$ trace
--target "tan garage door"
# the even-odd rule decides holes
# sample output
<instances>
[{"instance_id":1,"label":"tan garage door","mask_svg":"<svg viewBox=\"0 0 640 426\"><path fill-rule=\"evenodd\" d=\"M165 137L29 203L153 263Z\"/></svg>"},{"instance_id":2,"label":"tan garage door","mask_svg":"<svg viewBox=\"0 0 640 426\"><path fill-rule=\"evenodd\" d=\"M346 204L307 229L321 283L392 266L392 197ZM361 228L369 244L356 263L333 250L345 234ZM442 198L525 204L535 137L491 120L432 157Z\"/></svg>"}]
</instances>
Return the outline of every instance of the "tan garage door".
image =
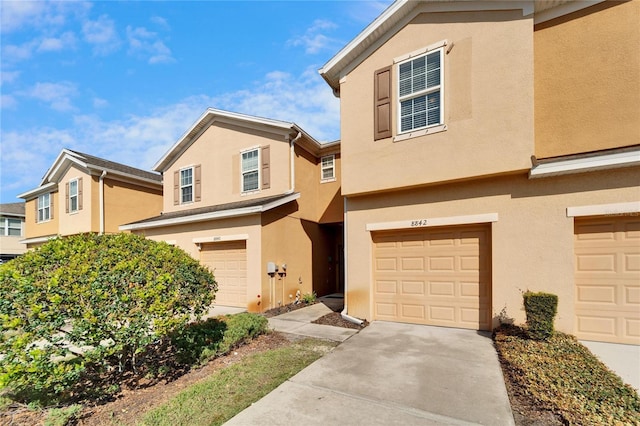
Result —
<instances>
[{"instance_id":1,"label":"tan garage door","mask_svg":"<svg viewBox=\"0 0 640 426\"><path fill-rule=\"evenodd\" d=\"M575 334L580 339L632 344L640 344L640 217L626 216L611 216L598 218L576 219L575 224L575 304L576 322Z\"/></svg>"},{"instance_id":2,"label":"tan garage door","mask_svg":"<svg viewBox=\"0 0 640 426\"><path fill-rule=\"evenodd\" d=\"M491 290L490 225L474 225L439 228L422 228L418 230L373 233L374 253L373 265L374 293L374 319L463 328L487 330L491 329Z\"/></svg>"},{"instance_id":3,"label":"tan garage door","mask_svg":"<svg viewBox=\"0 0 640 426\"><path fill-rule=\"evenodd\" d=\"M247 278L246 241L232 241L230 242L224 242L203 244L201 251L201 263L209 267L214 273L218 286L218 290L216 294L215 304L224 306L247 307Z\"/></svg>"}]
</instances>

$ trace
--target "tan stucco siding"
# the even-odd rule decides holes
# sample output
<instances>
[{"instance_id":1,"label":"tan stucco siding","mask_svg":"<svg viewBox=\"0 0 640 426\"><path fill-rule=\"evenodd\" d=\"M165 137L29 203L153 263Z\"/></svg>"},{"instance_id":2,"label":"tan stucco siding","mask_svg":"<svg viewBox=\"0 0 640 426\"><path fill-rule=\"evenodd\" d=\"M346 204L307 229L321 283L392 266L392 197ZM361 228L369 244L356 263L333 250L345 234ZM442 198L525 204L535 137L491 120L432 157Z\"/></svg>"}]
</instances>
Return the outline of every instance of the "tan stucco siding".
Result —
<instances>
[{"instance_id":1,"label":"tan stucco siding","mask_svg":"<svg viewBox=\"0 0 640 426\"><path fill-rule=\"evenodd\" d=\"M24 253L26 250L26 245L20 242L24 238L21 236L0 236L0 252L3 254L8 254L15 255Z\"/></svg>"},{"instance_id":2,"label":"tan stucco siding","mask_svg":"<svg viewBox=\"0 0 640 426\"><path fill-rule=\"evenodd\" d=\"M523 174L483 179L471 182L436 186L426 189L352 198L348 199L347 230L347 265L348 283L347 299L349 314L362 318L372 318L372 244L371 233L365 230L367 225L393 222L478 215L497 214L498 221L491 223L492 268L492 314L494 327L501 311L518 322L525 321L521 293L527 290L552 292L559 296L559 309L555 324L560 331L574 333L574 218L568 217L567 208L573 207L631 202L640 200L637 184L640 179L640 171L638 167L576 175L530 180Z\"/></svg>"},{"instance_id":3,"label":"tan stucco siding","mask_svg":"<svg viewBox=\"0 0 640 426\"><path fill-rule=\"evenodd\" d=\"M530 167L529 159L533 152L533 24L531 17L523 18L521 11L497 11L491 12L419 14L341 80L341 154L343 159L342 192L347 195L509 172ZM453 45L449 54L444 54L444 113L445 131L393 142L398 133L397 124L398 109L397 64L392 68L392 137L374 141L374 86L373 81L374 71L393 64L394 59L444 40Z\"/></svg>"},{"instance_id":4,"label":"tan stucco siding","mask_svg":"<svg viewBox=\"0 0 640 426\"><path fill-rule=\"evenodd\" d=\"M164 194L163 211L168 212L188 209L280 194L290 189L290 144L284 136L234 126L217 122L205 130L202 134L164 173ZM241 194L241 152L245 150L269 145L270 153L270 188ZM174 172L188 167L201 165L201 201L180 205L174 205Z\"/></svg>"},{"instance_id":5,"label":"tan stucco siding","mask_svg":"<svg viewBox=\"0 0 640 426\"><path fill-rule=\"evenodd\" d=\"M297 215L297 205L295 202L262 214L262 260L260 266L262 274L262 310L294 302L297 289L303 294L312 292L314 279L313 272L314 250L318 249L313 245L312 234L317 224L302 220ZM277 264L281 273L283 264L287 265L286 274L276 274L272 279L266 272L267 262L273 262ZM275 297L271 298L274 293Z\"/></svg>"},{"instance_id":6,"label":"tan stucco siding","mask_svg":"<svg viewBox=\"0 0 640 426\"><path fill-rule=\"evenodd\" d=\"M334 223L343 221L343 203L341 195L341 170L340 153L335 153L334 166L335 180L322 181L322 168L321 159L323 155L317 157L300 147L295 145L295 191L301 194L299 202L300 207L299 218L320 223Z\"/></svg>"},{"instance_id":7,"label":"tan stucco siding","mask_svg":"<svg viewBox=\"0 0 640 426\"><path fill-rule=\"evenodd\" d=\"M534 32L535 86L535 155L541 158L571 154L632 145L640 143L640 1L630 1L622 3L610 1L537 25Z\"/></svg>"},{"instance_id":8,"label":"tan stucco siding","mask_svg":"<svg viewBox=\"0 0 640 426\"><path fill-rule=\"evenodd\" d=\"M56 208L59 218L59 223L58 234L64 236L95 231L98 229L92 229L92 217L94 211L91 199L98 196L93 191L92 177L89 174L74 167L70 167L60 180L58 186L60 202ZM66 186L70 181L82 178L82 206L75 212L68 211L68 203Z\"/></svg>"},{"instance_id":9,"label":"tan stucco siding","mask_svg":"<svg viewBox=\"0 0 640 426\"><path fill-rule=\"evenodd\" d=\"M136 231L132 232L157 241L165 241L182 249L196 259L200 260L200 253L197 245L193 240L197 238L207 238L211 241L225 241L229 239L246 239L247 267L247 293L248 309L252 311L259 311L257 294L261 294L261 277L265 271L261 263L261 224L259 215L252 215L238 218L181 225Z\"/></svg>"},{"instance_id":10,"label":"tan stucco siding","mask_svg":"<svg viewBox=\"0 0 640 426\"><path fill-rule=\"evenodd\" d=\"M104 215L105 227L104 232L109 233L115 233L119 232L119 226L139 220L159 215L162 208L162 193L160 189L152 189L110 179L106 176L104 180L104 205L105 211ZM94 228L94 231L99 232L99 206L93 217L98 217L98 226ZM97 192L94 198L98 198Z\"/></svg>"},{"instance_id":11,"label":"tan stucco siding","mask_svg":"<svg viewBox=\"0 0 640 426\"><path fill-rule=\"evenodd\" d=\"M37 207L38 197L25 201L25 237L27 239L54 235L58 235L58 227L60 214L59 210L60 200L59 193L57 191L50 193L53 200L53 204L54 214L52 219L50 220L38 223L37 220Z\"/></svg>"}]
</instances>

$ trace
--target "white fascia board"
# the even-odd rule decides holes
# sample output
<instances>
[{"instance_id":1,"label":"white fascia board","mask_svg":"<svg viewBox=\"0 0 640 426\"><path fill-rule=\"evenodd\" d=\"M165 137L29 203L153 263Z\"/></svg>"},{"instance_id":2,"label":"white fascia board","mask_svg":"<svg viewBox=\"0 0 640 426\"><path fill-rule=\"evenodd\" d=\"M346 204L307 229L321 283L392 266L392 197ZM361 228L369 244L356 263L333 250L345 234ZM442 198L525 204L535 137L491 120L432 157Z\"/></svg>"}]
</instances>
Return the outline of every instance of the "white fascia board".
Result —
<instances>
[{"instance_id":1,"label":"white fascia board","mask_svg":"<svg viewBox=\"0 0 640 426\"><path fill-rule=\"evenodd\" d=\"M59 236L57 235L49 235L51 236L37 237L21 240L20 239L19 243L26 244L43 243L56 238Z\"/></svg>"},{"instance_id":2,"label":"white fascia board","mask_svg":"<svg viewBox=\"0 0 640 426\"><path fill-rule=\"evenodd\" d=\"M534 19L534 24L537 24L545 22L583 9L601 3L606 0L579 0L577 1L573 1L567 2L556 7L550 8L535 14Z\"/></svg>"},{"instance_id":3,"label":"white fascia board","mask_svg":"<svg viewBox=\"0 0 640 426\"><path fill-rule=\"evenodd\" d=\"M300 197L300 193L294 193L282 199L267 204L243 208L215 212L211 212L195 215L161 220L145 223L123 225L119 226L119 230L123 231L128 230L135 230L148 229L199 222L258 214L269 210L297 199Z\"/></svg>"},{"instance_id":4,"label":"white fascia board","mask_svg":"<svg viewBox=\"0 0 640 426\"><path fill-rule=\"evenodd\" d=\"M431 218L423 217L407 220L391 222L369 223L365 226L366 231L382 231L389 230L412 229L429 227L474 224L489 223L498 222L498 213L488 213L482 214Z\"/></svg>"},{"instance_id":5,"label":"white fascia board","mask_svg":"<svg viewBox=\"0 0 640 426\"><path fill-rule=\"evenodd\" d=\"M57 182L51 182L46 184L32 190L25 192L16 196L26 200L31 199L38 195L48 192L51 192L52 188L57 188Z\"/></svg>"},{"instance_id":6,"label":"white fascia board","mask_svg":"<svg viewBox=\"0 0 640 426\"><path fill-rule=\"evenodd\" d=\"M565 174L586 172L596 170L634 166L640 165L640 150L600 155L596 156L564 160L559 160L555 162L544 163L533 166L529 173L530 178L546 177Z\"/></svg>"},{"instance_id":7,"label":"white fascia board","mask_svg":"<svg viewBox=\"0 0 640 426\"><path fill-rule=\"evenodd\" d=\"M610 216L640 214L640 201L636 201L634 202L605 204L569 207L567 209L567 217L574 217L597 216L607 215Z\"/></svg>"}]
</instances>

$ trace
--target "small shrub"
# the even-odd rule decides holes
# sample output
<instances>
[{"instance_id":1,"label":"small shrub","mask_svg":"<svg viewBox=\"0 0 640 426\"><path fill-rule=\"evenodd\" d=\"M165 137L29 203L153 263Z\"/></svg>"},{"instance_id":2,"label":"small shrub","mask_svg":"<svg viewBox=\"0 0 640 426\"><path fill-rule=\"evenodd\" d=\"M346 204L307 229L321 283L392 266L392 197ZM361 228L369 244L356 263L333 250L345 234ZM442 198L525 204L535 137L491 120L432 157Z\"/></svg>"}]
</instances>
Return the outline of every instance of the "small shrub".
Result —
<instances>
[{"instance_id":1,"label":"small shrub","mask_svg":"<svg viewBox=\"0 0 640 426\"><path fill-rule=\"evenodd\" d=\"M313 293L305 293L302 297L302 301L307 304L312 304L316 302L316 297L317 297L315 292L311 292Z\"/></svg>"},{"instance_id":2,"label":"small shrub","mask_svg":"<svg viewBox=\"0 0 640 426\"><path fill-rule=\"evenodd\" d=\"M71 422L78 419L78 415L82 412L83 408L82 405L76 404L63 408L56 408L49 410L47 418L44 422L44 426L65 426L72 423Z\"/></svg>"},{"instance_id":3,"label":"small shrub","mask_svg":"<svg viewBox=\"0 0 640 426\"><path fill-rule=\"evenodd\" d=\"M554 318L557 312L558 299L557 295L542 292L536 293L528 291L523 294L524 300L524 304L526 315L527 330L529 337L535 340L546 340L553 334L554 328Z\"/></svg>"}]
</instances>

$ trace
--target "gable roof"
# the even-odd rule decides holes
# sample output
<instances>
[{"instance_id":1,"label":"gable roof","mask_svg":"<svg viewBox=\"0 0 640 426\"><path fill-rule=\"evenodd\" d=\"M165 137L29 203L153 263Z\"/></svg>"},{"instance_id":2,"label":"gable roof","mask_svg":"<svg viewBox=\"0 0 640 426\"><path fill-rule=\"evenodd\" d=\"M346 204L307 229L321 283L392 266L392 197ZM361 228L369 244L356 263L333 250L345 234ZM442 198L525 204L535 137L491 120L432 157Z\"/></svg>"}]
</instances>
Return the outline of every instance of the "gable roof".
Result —
<instances>
[{"instance_id":1,"label":"gable roof","mask_svg":"<svg viewBox=\"0 0 640 426\"><path fill-rule=\"evenodd\" d=\"M90 173L99 174L105 172L109 175L118 177L128 181L132 181L141 184L161 188L162 182L162 176L157 173L144 170L69 149L63 149L46 173L42 179L39 187L19 195L18 198L29 198L51 189L58 183L68 168L74 165L86 170Z\"/></svg>"},{"instance_id":2,"label":"gable roof","mask_svg":"<svg viewBox=\"0 0 640 426\"><path fill-rule=\"evenodd\" d=\"M208 108L200 117L178 140L164 155L156 164L152 169L159 172L164 172L185 152L187 148L201 136L207 128L215 122L221 122L235 125L241 127L273 133L285 136L294 137L301 133L313 146L322 147L323 145L307 133L295 123L254 116L212 108Z\"/></svg>"},{"instance_id":3,"label":"gable roof","mask_svg":"<svg viewBox=\"0 0 640 426\"><path fill-rule=\"evenodd\" d=\"M25 202L17 202L15 203L6 203L0 204L0 215L25 217Z\"/></svg>"},{"instance_id":4,"label":"gable roof","mask_svg":"<svg viewBox=\"0 0 640 426\"><path fill-rule=\"evenodd\" d=\"M300 198L300 193L295 192L272 196L202 207L188 210L164 213L160 215L120 226L120 230L134 230L161 227L181 224L199 222L261 213L280 206Z\"/></svg>"},{"instance_id":5,"label":"gable roof","mask_svg":"<svg viewBox=\"0 0 640 426\"><path fill-rule=\"evenodd\" d=\"M340 79L360 64L371 54L381 46L410 21L420 13L464 11L503 10L521 10L524 17L535 13L543 20L551 19L599 3L605 0L583 0L579 1L563 0L547 0L521 1L517 0L503 1L433 0L396 0L371 23L323 66L317 71L333 89L335 95L339 96Z\"/></svg>"}]
</instances>

